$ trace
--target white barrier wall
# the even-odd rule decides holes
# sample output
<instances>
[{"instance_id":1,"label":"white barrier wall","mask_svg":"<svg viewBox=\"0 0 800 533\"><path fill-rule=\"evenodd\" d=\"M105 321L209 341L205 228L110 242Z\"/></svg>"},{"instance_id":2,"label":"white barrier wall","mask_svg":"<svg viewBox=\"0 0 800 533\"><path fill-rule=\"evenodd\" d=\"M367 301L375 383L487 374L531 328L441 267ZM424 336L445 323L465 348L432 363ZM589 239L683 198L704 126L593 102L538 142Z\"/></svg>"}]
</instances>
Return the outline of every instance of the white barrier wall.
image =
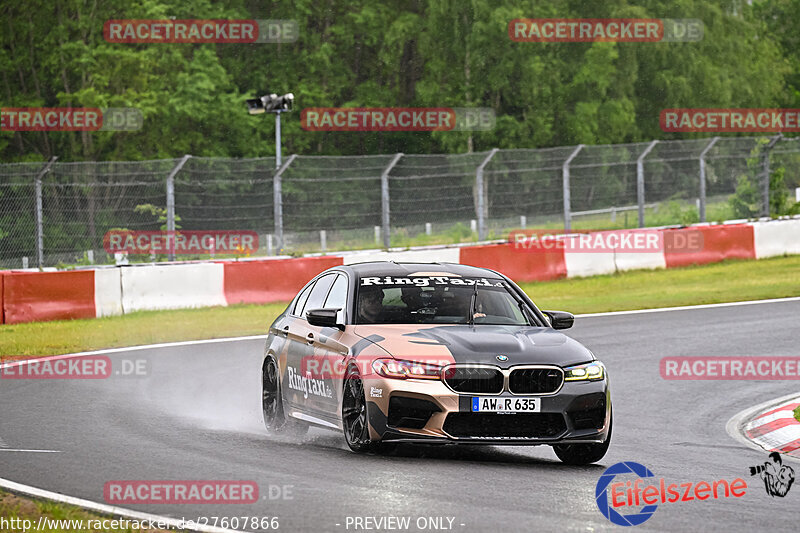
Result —
<instances>
[{"instance_id":1,"label":"white barrier wall","mask_svg":"<svg viewBox=\"0 0 800 533\"><path fill-rule=\"evenodd\" d=\"M122 303L125 313L142 310L190 308L227 305L224 293L224 265L213 263L199 263L193 264L156 266L152 265L139 267L133 266L121 268Z\"/></svg>"},{"instance_id":2,"label":"white barrier wall","mask_svg":"<svg viewBox=\"0 0 800 533\"><path fill-rule=\"evenodd\" d=\"M616 252L614 255L615 266L617 271L622 271L642 269L647 269L666 268L666 260L662 249L660 252L648 253Z\"/></svg>"},{"instance_id":3,"label":"white barrier wall","mask_svg":"<svg viewBox=\"0 0 800 533\"><path fill-rule=\"evenodd\" d=\"M606 274L610 274L615 272L615 254L612 252L573 252L565 251L564 256L564 260L566 265L567 277L585 277Z\"/></svg>"},{"instance_id":4,"label":"white barrier wall","mask_svg":"<svg viewBox=\"0 0 800 533\"><path fill-rule=\"evenodd\" d=\"M783 220L760 222L753 223L755 252L757 259L768 257L779 256L786 254L800 254L800 219Z\"/></svg>"},{"instance_id":5,"label":"white barrier wall","mask_svg":"<svg viewBox=\"0 0 800 533\"><path fill-rule=\"evenodd\" d=\"M98 317L117 315L123 314L122 301L121 270L119 268L95 269L94 276L95 292L94 297L95 301L96 315Z\"/></svg>"},{"instance_id":6,"label":"white barrier wall","mask_svg":"<svg viewBox=\"0 0 800 533\"><path fill-rule=\"evenodd\" d=\"M591 234L572 234L563 236L565 249L564 254L564 260L568 277L584 277L614 273L615 269L614 252L610 249L606 252L593 252L589 246L583 247L579 244L582 239L589 239Z\"/></svg>"}]
</instances>

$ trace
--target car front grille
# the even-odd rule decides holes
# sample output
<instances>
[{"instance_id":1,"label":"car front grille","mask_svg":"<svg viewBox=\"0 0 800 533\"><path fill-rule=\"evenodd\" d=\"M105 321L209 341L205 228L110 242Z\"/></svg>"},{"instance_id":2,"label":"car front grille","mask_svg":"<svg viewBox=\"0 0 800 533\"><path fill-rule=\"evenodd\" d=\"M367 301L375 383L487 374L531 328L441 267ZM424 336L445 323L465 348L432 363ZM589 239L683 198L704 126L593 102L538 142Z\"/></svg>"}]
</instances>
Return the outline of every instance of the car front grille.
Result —
<instances>
[{"instance_id":1,"label":"car front grille","mask_svg":"<svg viewBox=\"0 0 800 533\"><path fill-rule=\"evenodd\" d=\"M509 378L509 390L514 394L548 394L559 390L562 385L564 376L563 371L553 368L524 368L511 371Z\"/></svg>"},{"instance_id":2,"label":"car front grille","mask_svg":"<svg viewBox=\"0 0 800 533\"><path fill-rule=\"evenodd\" d=\"M497 438L502 439L555 438L566 432L566 425L563 415L559 413L528 413L506 414L460 412L448 414L443 428L446 433L457 438Z\"/></svg>"},{"instance_id":3,"label":"car front grille","mask_svg":"<svg viewBox=\"0 0 800 533\"><path fill-rule=\"evenodd\" d=\"M454 366L445 369L444 376L446 384L455 391L461 393L498 394L503 391L504 377L502 373L499 369L490 367L462 367Z\"/></svg>"}]
</instances>

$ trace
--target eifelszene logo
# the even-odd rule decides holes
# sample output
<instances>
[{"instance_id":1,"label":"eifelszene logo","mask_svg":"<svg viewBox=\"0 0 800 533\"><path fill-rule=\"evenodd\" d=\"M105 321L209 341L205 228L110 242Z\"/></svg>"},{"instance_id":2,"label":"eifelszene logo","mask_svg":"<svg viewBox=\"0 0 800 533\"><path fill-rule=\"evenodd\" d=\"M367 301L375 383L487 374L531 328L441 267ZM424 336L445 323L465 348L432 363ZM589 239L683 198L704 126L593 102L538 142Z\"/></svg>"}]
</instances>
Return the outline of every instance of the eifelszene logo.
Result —
<instances>
[{"instance_id":1,"label":"eifelszene logo","mask_svg":"<svg viewBox=\"0 0 800 533\"><path fill-rule=\"evenodd\" d=\"M644 483L642 478L655 478L654 474L645 466L635 462L620 462L609 467L600 477L596 486L595 497L600 512L614 524L624 526L632 526L644 523L654 514L658 507L658 503L671 503L734 497L739 498L745 495L747 487L746 481L739 477L730 482L724 479L711 482L704 481L667 484L665 478L660 478L657 485L639 486ZM614 482L616 476L632 475L638 479L632 480ZM626 507L637 507L642 506L638 511L628 514L622 514ZM611 501L609 502L609 488L611 493Z\"/></svg>"},{"instance_id":2,"label":"eifelszene logo","mask_svg":"<svg viewBox=\"0 0 800 533\"><path fill-rule=\"evenodd\" d=\"M613 465L605 470L597 482L595 494L597 504L600 512L614 524L624 526L629 526L638 525L648 520L657 509L657 505L647 505L637 512L625 515L619 513L609 505L607 489L617 475L624 474L635 474L641 478L654 477L653 473L643 465L633 462L621 462ZM615 503L612 497L612 504Z\"/></svg>"}]
</instances>

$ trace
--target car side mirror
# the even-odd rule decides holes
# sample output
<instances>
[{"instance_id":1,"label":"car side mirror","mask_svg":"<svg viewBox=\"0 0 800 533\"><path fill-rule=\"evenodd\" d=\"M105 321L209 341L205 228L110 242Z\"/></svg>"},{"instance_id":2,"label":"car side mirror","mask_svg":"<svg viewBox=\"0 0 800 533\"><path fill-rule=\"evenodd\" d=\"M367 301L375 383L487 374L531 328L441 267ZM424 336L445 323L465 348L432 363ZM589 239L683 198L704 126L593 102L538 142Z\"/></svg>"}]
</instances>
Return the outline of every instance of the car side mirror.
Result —
<instances>
[{"instance_id":1,"label":"car side mirror","mask_svg":"<svg viewBox=\"0 0 800 533\"><path fill-rule=\"evenodd\" d=\"M333 308L325 308L321 309L313 309L306 312L307 321L312 325L322 327L335 327L344 330L344 324L337 323L339 309Z\"/></svg>"},{"instance_id":2,"label":"car side mirror","mask_svg":"<svg viewBox=\"0 0 800 533\"><path fill-rule=\"evenodd\" d=\"M570 329L574 324L574 316L570 313L562 311L542 311L549 318L552 329Z\"/></svg>"}]
</instances>

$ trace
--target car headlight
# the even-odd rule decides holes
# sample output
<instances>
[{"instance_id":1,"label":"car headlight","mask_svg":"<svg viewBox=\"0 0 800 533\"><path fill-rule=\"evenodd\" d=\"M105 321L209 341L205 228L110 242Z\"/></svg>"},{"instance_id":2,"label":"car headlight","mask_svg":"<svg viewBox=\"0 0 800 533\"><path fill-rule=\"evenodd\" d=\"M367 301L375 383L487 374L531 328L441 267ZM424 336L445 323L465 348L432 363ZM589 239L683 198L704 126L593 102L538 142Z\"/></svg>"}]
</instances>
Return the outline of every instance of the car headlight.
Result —
<instances>
[{"instance_id":1,"label":"car headlight","mask_svg":"<svg viewBox=\"0 0 800 533\"><path fill-rule=\"evenodd\" d=\"M441 376L441 366L437 365L392 359L377 359L372 364L373 369L379 376L396 379L420 379L439 380Z\"/></svg>"},{"instance_id":2,"label":"car headlight","mask_svg":"<svg viewBox=\"0 0 800 533\"><path fill-rule=\"evenodd\" d=\"M602 363L595 361L590 363L564 368L565 376L565 381L593 381L603 379L605 375L605 369Z\"/></svg>"}]
</instances>

